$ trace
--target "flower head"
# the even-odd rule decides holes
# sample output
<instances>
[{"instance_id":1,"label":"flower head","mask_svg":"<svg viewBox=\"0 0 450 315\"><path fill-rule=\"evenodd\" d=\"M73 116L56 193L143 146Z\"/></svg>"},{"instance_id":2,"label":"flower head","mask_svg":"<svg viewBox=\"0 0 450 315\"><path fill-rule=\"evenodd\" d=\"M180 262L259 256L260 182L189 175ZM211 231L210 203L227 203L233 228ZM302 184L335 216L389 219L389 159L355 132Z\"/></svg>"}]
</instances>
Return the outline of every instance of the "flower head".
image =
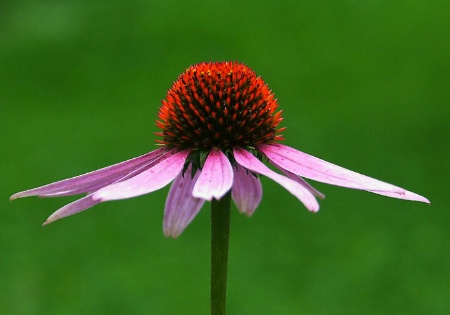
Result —
<instances>
[{"instance_id":1,"label":"flower head","mask_svg":"<svg viewBox=\"0 0 450 315\"><path fill-rule=\"evenodd\" d=\"M164 220L164 232L166 236L177 237L195 217L206 200L219 199L231 190L232 196L238 210L249 216L253 214L262 199L262 189L259 176L266 176L278 183L300 200L308 210L315 212L320 209L316 199L325 197L307 183L302 177L338 186L363 190L390 197L429 203L426 198L404 189L357 173L317 158L279 143L283 139L280 133L284 128L277 127L283 118L273 93L261 78L245 65L235 62L199 63L190 67L174 82L160 108L157 123L161 131L157 133L161 138L158 142L161 147L147 154L89 173L14 194L11 199L30 196L53 197L66 196L86 193L86 196L59 209L46 220L45 224L85 210L101 202L135 197L152 192L172 183L165 205ZM265 159L282 173L275 172L263 163Z\"/></svg>"},{"instance_id":2,"label":"flower head","mask_svg":"<svg viewBox=\"0 0 450 315\"><path fill-rule=\"evenodd\" d=\"M163 131L158 133L164 139L157 142L165 145L182 149L204 149L208 151L212 148L217 148L224 152L235 147L248 147L263 143L270 143L282 139L276 128L282 119L280 110L277 113L278 105L273 93L260 77L245 65L231 62L221 63L202 63L190 67L181 75L168 92L166 99L160 109L157 124Z\"/></svg>"}]
</instances>

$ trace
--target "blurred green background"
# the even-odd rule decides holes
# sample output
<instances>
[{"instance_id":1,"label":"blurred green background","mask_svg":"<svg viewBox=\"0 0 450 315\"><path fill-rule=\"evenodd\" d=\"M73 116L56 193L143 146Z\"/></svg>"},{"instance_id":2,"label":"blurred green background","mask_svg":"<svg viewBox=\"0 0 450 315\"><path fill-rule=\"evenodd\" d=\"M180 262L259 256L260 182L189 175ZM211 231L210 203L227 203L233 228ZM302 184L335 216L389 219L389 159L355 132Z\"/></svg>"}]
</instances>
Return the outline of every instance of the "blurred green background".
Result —
<instances>
[{"instance_id":1,"label":"blurred green background","mask_svg":"<svg viewBox=\"0 0 450 315\"><path fill-rule=\"evenodd\" d=\"M209 208L208 204L178 240L166 239L162 234L163 207L168 188L143 197L107 203L44 228L40 225L52 212L75 198L7 200L13 193L106 166L154 150L155 119L161 102L174 80L187 66L201 61L238 60L252 67L272 87L284 112L286 144L335 163L423 194L433 202L431 206L320 184L314 185L326 195L318 214L312 214L283 188L264 178L264 201L250 220L233 209L229 277L229 314L450 314L449 154L450 150L450 1L107 1L3 1L0 5L0 109L1 127L0 314L207 314L209 310Z\"/></svg>"}]
</instances>

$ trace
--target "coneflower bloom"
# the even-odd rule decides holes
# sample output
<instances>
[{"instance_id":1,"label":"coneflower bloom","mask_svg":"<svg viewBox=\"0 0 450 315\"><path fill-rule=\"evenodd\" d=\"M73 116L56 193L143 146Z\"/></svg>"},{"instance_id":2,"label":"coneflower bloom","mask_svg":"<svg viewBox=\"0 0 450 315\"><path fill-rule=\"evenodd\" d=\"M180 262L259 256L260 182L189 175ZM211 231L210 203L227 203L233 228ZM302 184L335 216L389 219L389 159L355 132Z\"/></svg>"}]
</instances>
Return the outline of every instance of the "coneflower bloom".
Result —
<instances>
[{"instance_id":1,"label":"coneflower bloom","mask_svg":"<svg viewBox=\"0 0 450 315\"><path fill-rule=\"evenodd\" d=\"M135 197L152 192L172 183L165 205L163 226L165 236L177 237L193 219L206 201L218 200L231 190L232 197L238 210L250 217L261 202L262 190L259 176L266 176L281 185L302 202L308 210L315 212L320 209L316 199L325 197L307 183L302 177L329 184L366 191L395 198L430 203L426 198L402 188L360 174L330 163L279 143L283 138L280 133L285 129L277 127L283 118L273 93L261 78L245 65L237 62L213 62L198 64L190 67L178 77L162 102L158 115L157 126L162 130L156 134L161 137L158 149L139 157L82 175L14 194L11 199L31 196L56 197L83 194L87 195L57 210L46 220L44 225L85 210L101 202ZM280 172L273 171L262 161L267 162Z\"/></svg>"}]
</instances>

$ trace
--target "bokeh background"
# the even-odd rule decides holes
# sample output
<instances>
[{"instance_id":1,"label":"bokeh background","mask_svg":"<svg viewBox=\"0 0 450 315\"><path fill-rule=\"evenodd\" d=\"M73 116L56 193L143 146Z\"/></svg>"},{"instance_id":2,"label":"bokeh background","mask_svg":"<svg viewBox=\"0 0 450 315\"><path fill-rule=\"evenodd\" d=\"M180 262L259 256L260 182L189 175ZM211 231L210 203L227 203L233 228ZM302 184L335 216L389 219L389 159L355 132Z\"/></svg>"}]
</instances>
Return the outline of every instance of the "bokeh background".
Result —
<instances>
[{"instance_id":1,"label":"bokeh background","mask_svg":"<svg viewBox=\"0 0 450 315\"><path fill-rule=\"evenodd\" d=\"M1 121L0 314L207 314L209 310L209 211L208 204L177 241L162 237L163 208L168 188L139 198L101 204L92 209L42 228L40 224L54 211L75 198L7 200L15 192L103 167L154 150L155 116L168 88L185 68L200 61L239 60L254 69L272 87L284 112L286 144L349 168L423 194L433 202L431 206L320 184L314 185L326 195L318 214L310 214L293 196L272 181L263 178L264 198L252 219L239 214L233 207L229 275L229 314L450 314L449 154L450 150L450 1L438 1L96 1L15 1L0 3L0 117Z\"/></svg>"}]
</instances>

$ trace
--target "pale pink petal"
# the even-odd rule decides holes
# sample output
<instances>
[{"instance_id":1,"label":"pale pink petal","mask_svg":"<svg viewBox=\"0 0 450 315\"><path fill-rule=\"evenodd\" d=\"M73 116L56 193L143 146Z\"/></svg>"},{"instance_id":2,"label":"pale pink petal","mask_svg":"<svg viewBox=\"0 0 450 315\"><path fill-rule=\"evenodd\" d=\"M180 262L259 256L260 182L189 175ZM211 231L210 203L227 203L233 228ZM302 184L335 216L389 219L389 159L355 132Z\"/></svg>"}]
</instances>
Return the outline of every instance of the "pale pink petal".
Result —
<instances>
[{"instance_id":1,"label":"pale pink petal","mask_svg":"<svg viewBox=\"0 0 450 315\"><path fill-rule=\"evenodd\" d=\"M174 180L171 186L166 202L164 212L164 220L163 227L165 236L169 237L177 238L184 230L194 218L200 210L205 201L204 199L192 197L193 188L200 174L198 170L192 179L191 169L191 165L183 175L181 171Z\"/></svg>"},{"instance_id":2,"label":"pale pink petal","mask_svg":"<svg viewBox=\"0 0 450 315\"><path fill-rule=\"evenodd\" d=\"M233 182L233 169L228 159L221 150L213 148L210 152L205 162L198 179L194 187L193 192L193 197L201 198L210 201L214 198L218 200L230 190Z\"/></svg>"},{"instance_id":3,"label":"pale pink petal","mask_svg":"<svg viewBox=\"0 0 450 315\"><path fill-rule=\"evenodd\" d=\"M14 194L9 198L12 200L18 198L31 196L50 197L55 197L73 195L83 193L91 192L108 185L118 180L134 170L155 162L162 156L168 153L166 148L160 148L144 155L107 167L91 172L71 178L60 181L39 187Z\"/></svg>"},{"instance_id":4,"label":"pale pink petal","mask_svg":"<svg viewBox=\"0 0 450 315\"><path fill-rule=\"evenodd\" d=\"M299 176L286 170L279 166L275 163L271 162L272 166L273 165L281 171L288 177L293 180L297 182L304 187L309 190L312 194L321 199L325 199L325 195L318 191L302 178Z\"/></svg>"},{"instance_id":5,"label":"pale pink petal","mask_svg":"<svg viewBox=\"0 0 450 315\"><path fill-rule=\"evenodd\" d=\"M121 182L133 177L140 173L141 173L151 168L158 163L160 159L169 157L175 153L173 152L169 152L164 155L147 163L137 167L133 169L124 176L120 177L120 175L114 176L109 179L104 181L100 181L97 183L92 183L87 192L89 194L91 194L98 190L111 184ZM82 189L78 189L72 190L68 192L63 192L52 194L48 194L44 196L39 197L57 197L73 195L82 193L86 193L85 188Z\"/></svg>"},{"instance_id":6,"label":"pale pink petal","mask_svg":"<svg viewBox=\"0 0 450 315\"><path fill-rule=\"evenodd\" d=\"M395 198L399 199L408 200L418 201L426 203L431 203L428 199L422 196L409 191L406 191L405 189L405 193L401 195L395 193L387 192L383 192L368 190L370 192L381 195Z\"/></svg>"},{"instance_id":7,"label":"pale pink petal","mask_svg":"<svg viewBox=\"0 0 450 315\"><path fill-rule=\"evenodd\" d=\"M245 168L270 178L282 186L295 196L305 205L308 210L315 212L319 210L319 205L313 194L306 188L295 181L281 175L271 170L260 161L253 155L247 151L241 148L234 148L234 155L236 162Z\"/></svg>"},{"instance_id":8,"label":"pale pink petal","mask_svg":"<svg viewBox=\"0 0 450 315\"><path fill-rule=\"evenodd\" d=\"M169 184L182 169L189 150L183 150L168 157L160 159L153 167L131 178L102 188L93 194L93 199L103 201L125 199L146 194L159 189Z\"/></svg>"},{"instance_id":9,"label":"pale pink petal","mask_svg":"<svg viewBox=\"0 0 450 315\"><path fill-rule=\"evenodd\" d=\"M240 212L245 214L250 217L254 212L258 206L262 198L262 188L260 180L253 174L238 164L237 168L234 172L234 178L232 188L232 197L237 208Z\"/></svg>"},{"instance_id":10,"label":"pale pink petal","mask_svg":"<svg viewBox=\"0 0 450 315\"><path fill-rule=\"evenodd\" d=\"M81 212L101 202L98 200L94 200L92 199L92 195L88 195L71 203L66 205L53 213L44 223L43 225L46 225L65 217Z\"/></svg>"},{"instance_id":11,"label":"pale pink petal","mask_svg":"<svg viewBox=\"0 0 450 315\"><path fill-rule=\"evenodd\" d=\"M265 154L270 161L292 173L314 180L330 184L344 187L364 190L391 197L430 203L426 198L405 190L401 188L349 170L286 146L279 144L273 144L271 145L259 145L258 150Z\"/></svg>"}]
</instances>

